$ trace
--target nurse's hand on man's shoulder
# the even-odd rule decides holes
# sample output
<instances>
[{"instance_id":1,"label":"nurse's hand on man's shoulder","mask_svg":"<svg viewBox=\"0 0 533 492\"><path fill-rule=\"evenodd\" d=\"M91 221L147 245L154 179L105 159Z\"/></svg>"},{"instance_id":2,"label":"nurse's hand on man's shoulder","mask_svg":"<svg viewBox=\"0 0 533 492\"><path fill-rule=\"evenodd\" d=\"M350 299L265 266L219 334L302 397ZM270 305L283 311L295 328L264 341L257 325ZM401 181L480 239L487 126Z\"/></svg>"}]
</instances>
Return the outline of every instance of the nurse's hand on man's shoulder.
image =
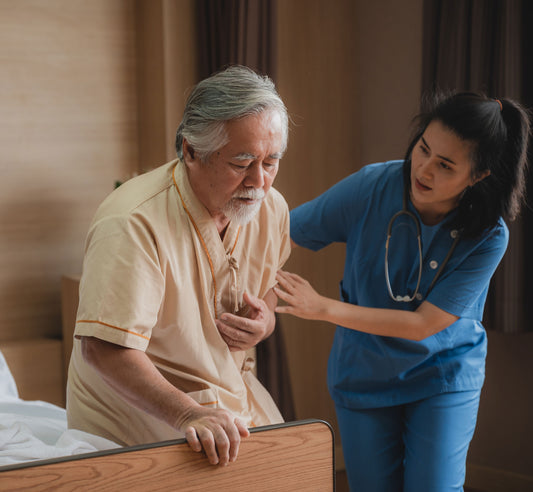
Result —
<instances>
[{"instance_id":1,"label":"nurse's hand on man's shoulder","mask_svg":"<svg viewBox=\"0 0 533 492\"><path fill-rule=\"evenodd\" d=\"M227 313L223 313L218 320L215 320L219 332L231 351L237 351L246 350L253 347L272 333L275 323L275 315L264 300L254 296L244 293L243 298L247 305L240 313L235 314Z\"/></svg>"}]
</instances>

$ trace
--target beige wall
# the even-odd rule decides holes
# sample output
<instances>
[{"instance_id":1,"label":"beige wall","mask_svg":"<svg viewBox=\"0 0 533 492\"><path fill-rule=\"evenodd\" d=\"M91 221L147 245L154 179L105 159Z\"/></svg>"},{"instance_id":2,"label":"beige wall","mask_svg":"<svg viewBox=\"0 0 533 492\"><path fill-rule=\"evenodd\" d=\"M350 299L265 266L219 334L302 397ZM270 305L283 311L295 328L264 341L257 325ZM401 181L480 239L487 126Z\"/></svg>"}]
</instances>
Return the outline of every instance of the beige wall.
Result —
<instances>
[{"instance_id":1,"label":"beige wall","mask_svg":"<svg viewBox=\"0 0 533 492\"><path fill-rule=\"evenodd\" d=\"M91 219L99 203L113 190L115 181L127 179L139 170L154 167L173 155L174 132L182 112L184 93L197 80L193 12L194 0L0 0L0 148L0 347L21 382L33 376L35 384L21 384L21 397L64 403L62 388L52 388L64 379L62 368L53 357L61 352L61 313L60 280L62 275L80 273L85 237Z\"/></svg>"},{"instance_id":2,"label":"beige wall","mask_svg":"<svg viewBox=\"0 0 533 492\"><path fill-rule=\"evenodd\" d=\"M97 205L113 188L114 181L125 175L137 160L136 129L134 28L132 3L128 1L49 0L45 2L26 0L0 0L0 53L1 67L0 88L0 188L0 340L60 335L60 314L59 281L61 273L79 270L87 227Z\"/></svg>"},{"instance_id":3,"label":"beige wall","mask_svg":"<svg viewBox=\"0 0 533 492\"><path fill-rule=\"evenodd\" d=\"M173 155L174 133L182 111L185 92L196 80L193 22L193 0L93 0L89 2L82 0L0 0L0 55L2 74L0 78L0 145L2 149L0 160L0 340L60 335L60 275L80 272L86 231L97 206L113 189L115 180L124 180L140 169L155 167Z\"/></svg>"}]
</instances>

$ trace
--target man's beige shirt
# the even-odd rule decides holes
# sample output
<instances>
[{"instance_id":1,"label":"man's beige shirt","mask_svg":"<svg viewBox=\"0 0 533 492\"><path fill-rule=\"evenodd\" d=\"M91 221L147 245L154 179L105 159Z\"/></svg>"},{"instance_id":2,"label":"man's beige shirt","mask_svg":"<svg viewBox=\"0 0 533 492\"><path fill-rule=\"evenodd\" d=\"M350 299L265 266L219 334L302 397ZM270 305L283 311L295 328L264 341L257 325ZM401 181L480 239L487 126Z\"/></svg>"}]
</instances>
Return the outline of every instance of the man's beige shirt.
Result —
<instances>
[{"instance_id":1,"label":"man's beige shirt","mask_svg":"<svg viewBox=\"0 0 533 492\"><path fill-rule=\"evenodd\" d=\"M123 346L145 351L163 376L202 405L227 409L244 419L250 427L282 422L282 417L270 396L252 373L253 361L243 352L231 352L217 330L214 320L224 312L232 312L243 307L243 291L262 298L275 283L275 274L289 256L290 248L288 206L276 189L271 189L254 219L243 227L230 223L222 240L210 215L191 190L184 164L177 160L124 183L104 201L98 210L88 233L80 290L80 297L67 391L67 410L69 426L108 438L120 444L129 445L184 437L178 431L131 405L117 395L82 358L79 336L92 336Z\"/></svg>"}]
</instances>

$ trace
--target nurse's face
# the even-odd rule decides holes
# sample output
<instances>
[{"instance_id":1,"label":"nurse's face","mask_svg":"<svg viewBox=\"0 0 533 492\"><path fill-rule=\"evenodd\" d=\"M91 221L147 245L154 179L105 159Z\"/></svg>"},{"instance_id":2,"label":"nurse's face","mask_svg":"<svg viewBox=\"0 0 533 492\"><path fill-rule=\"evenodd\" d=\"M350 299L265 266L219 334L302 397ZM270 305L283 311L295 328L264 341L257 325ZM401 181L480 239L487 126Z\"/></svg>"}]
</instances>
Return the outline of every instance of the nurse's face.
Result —
<instances>
[{"instance_id":1,"label":"nurse's face","mask_svg":"<svg viewBox=\"0 0 533 492\"><path fill-rule=\"evenodd\" d=\"M228 143L212 154L206 163L202 162L185 140L184 143L184 159L187 166L190 183L196 195L208 210L221 229L231 220L241 223L246 223L254 216L273 183L278 171L279 161L282 155L283 135L281 118L277 111L265 111L258 114L231 121L226 124Z\"/></svg>"},{"instance_id":2,"label":"nurse's face","mask_svg":"<svg viewBox=\"0 0 533 492\"><path fill-rule=\"evenodd\" d=\"M465 189L488 175L489 170L479 177L473 178L473 163L472 159L473 143L463 140L439 121L435 120L429 124L422 136L414 147L411 160L411 200L424 222L429 225L438 223L451 211L456 208Z\"/></svg>"}]
</instances>

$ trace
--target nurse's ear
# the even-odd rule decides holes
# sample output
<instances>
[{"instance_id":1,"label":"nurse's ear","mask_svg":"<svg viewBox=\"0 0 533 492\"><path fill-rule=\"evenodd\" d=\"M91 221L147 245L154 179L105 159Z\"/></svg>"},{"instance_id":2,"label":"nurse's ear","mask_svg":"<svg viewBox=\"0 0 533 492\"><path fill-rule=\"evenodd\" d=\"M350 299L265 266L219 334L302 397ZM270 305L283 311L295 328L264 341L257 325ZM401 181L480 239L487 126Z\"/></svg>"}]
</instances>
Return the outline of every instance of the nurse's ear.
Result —
<instances>
[{"instance_id":1,"label":"nurse's ear","mask_svg":"<svg viewBox=\"0 0 533 492\"><path fill-rule=\"evenodd\" d=\"M491 174L490 170L486 170L484 171L472 179L472 186L481 181L487 177Z\"/></svg>"}]
</instances>

